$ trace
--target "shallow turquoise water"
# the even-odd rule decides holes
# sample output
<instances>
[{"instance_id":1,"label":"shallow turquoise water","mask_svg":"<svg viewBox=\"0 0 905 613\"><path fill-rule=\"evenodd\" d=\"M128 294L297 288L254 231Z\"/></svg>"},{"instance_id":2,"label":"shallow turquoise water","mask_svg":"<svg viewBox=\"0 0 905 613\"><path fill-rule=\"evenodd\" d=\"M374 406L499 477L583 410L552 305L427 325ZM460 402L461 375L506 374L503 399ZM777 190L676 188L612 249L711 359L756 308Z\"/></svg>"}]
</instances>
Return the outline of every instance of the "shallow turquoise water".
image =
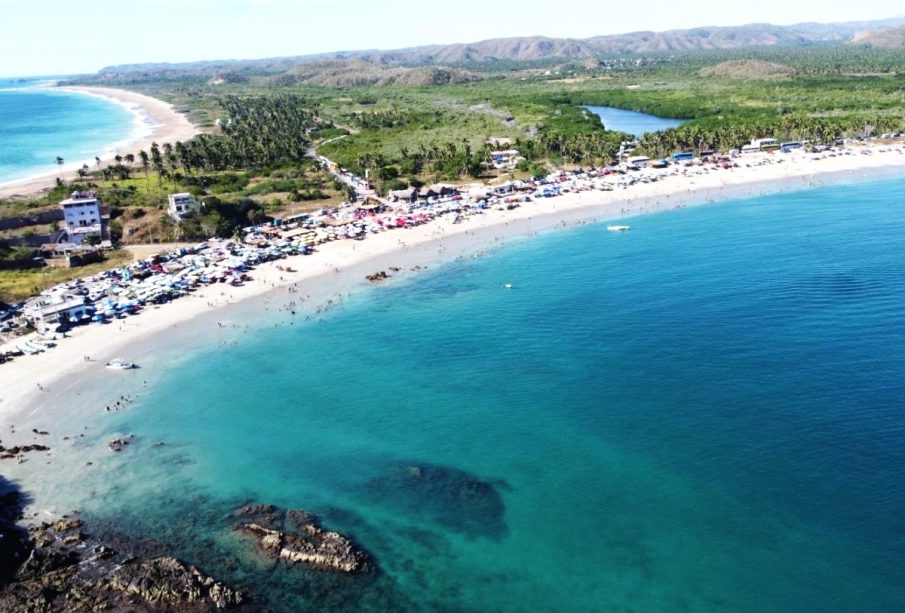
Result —
<instances>
[{"instance_id":1,"label":"shallow turquoise water","mask_svg":"<svg viewBox=\"0 0 905 613\"><path fill-rule=\"evenodd\" d=\"M652 611L896 611L905 608L905 475L902 400L905 396L905 180L796 192L631 219L632 231L615 235L596 225L551 234L358 295L323 320L276 328L263 318L226 351L212 335L209 348L184 355L137 405L107 421L107 432L136 432L135 445L85 482L99 495L83 507L100 531L123 530L173 544L180 555L250 590L274 610L325 609ZM320 513L328 527L345 530L377 558L380 574L358 579L256 566L235 553L243 548L230 536L228 511L246 499Z\"/></svg>"},{"instance_id":2,"label":"shallow turquoise water","mask_svg":"<svg viewBox=\"0 0 905 613\"><path fill-rule=\"evenodd\" d=\"M100 98L35 86L34 81L0 80L0 183L56 172L60 169L55 163L57 156L62 157L67 168L85 163L94 168L96 156L103 157L111 144L128 139L134 128L134 116L122 107ZM70 171L66 176L70 179L73 175Z\"/></svg>"},{"instance_id":3,"label":"shallow turquoise water","mask_svg":"<svg viewBox=\"0 0 905 613\"><path fill-rule=\"evenodd\" d=\"M625 132L639 137L648 132L654 132L670 128L676 128L688 121L681 119L664 118L648 114L613 107L587 106L587 109L600 117L605 129L610 131Z\"/></svg>"}]
</instances>

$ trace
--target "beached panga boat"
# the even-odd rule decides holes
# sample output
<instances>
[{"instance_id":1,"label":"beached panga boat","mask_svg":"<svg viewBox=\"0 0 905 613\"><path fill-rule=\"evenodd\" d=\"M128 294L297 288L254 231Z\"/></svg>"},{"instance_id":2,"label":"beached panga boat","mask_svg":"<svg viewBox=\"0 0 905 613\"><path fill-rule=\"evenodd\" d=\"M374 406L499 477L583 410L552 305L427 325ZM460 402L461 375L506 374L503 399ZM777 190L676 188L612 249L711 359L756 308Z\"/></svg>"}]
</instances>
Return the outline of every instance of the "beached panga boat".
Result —
<instances>
[{"instance_id":1,"label":"beached panga boat","mask_svg":"<svg viewBox=\"0 0 905 613\"><path fill-rule=\"evenodd\" d=\"M116 370L124 370L131 369L135 367L134 363L121 358L114 358L106 363L106 368Z\"/></svg>"}]
</instances>

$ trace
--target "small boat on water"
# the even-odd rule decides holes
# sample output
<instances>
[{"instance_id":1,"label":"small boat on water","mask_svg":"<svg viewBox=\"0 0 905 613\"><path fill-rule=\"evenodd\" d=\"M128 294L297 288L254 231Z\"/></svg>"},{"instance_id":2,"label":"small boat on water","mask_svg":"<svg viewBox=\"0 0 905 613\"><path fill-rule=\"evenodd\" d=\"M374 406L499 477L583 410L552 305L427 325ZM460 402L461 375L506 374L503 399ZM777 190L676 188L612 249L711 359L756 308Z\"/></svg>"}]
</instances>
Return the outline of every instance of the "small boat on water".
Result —
<instances>
[{"instance_id":1,"label":"small boat on water","mask_svg":"<svg viewBox=\"0 0 905 613\"><path fill-rule=\"evenodd\" d=\"M624 225L608 225L606 229L611 232L625 232L630 230L632 226Z\"/></svg>"},{"instance_id":2,"label":"small boat on water","mask_svg":"<svg viewBox=\"0 0 905 613\"><path fill-rule=\"evenodd\" d=\"M504 286L504 288L508 289L512 289L513 287L512 283L505 283Z\"/></svg>"},{"instance_id":3,"label":"small boat on water","mask_svg":"<svg viewBox=\"0 0 905 613\"><path fill-rule=\"evenodd\" d=\"M133 362L120 358L116 358L111 360L106 363L106 368L114 370L126 370L135 368L135 364Z\"/></svg>"}]
</instances>

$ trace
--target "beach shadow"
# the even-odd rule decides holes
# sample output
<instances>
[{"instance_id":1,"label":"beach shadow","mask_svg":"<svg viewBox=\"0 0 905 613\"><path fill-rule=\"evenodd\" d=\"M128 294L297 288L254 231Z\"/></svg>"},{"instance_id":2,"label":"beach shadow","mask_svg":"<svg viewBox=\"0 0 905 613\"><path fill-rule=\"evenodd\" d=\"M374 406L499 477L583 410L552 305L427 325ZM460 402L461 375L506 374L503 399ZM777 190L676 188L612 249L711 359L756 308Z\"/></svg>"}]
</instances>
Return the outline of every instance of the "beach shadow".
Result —
<instances>
[{"instance_id":1,"label":"beach shadow","mask_svg":"<svg viewBox=\"0 0 905 613\"><path fill-rule=\"evenodd\" d=\"M28 532L15 523L21 519L24 508L31 502L31 497L20 490L17 484L0 475L0 587L4 586L14 578L19 568L28 557L30 549Z\"/></svg>"}]
</instances>

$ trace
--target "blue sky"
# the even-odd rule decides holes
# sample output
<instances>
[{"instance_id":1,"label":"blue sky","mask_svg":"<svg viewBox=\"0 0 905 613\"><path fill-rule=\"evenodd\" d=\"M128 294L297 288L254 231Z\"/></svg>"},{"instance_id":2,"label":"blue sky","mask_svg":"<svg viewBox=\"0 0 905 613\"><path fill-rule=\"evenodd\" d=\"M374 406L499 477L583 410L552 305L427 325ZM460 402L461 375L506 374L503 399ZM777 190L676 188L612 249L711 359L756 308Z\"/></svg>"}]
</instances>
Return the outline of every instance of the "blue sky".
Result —
<instances>
[{"instance_id":1,"label":"blue sky","mask_svg":"<svg viewBox=\"0 0 905 613\"><path fill-rule=\"evenodd\" d=\"M436 43L471 42L495 37L540 35L577 38L642 30L661 30L709 25L738 25L755 22L783 24L877 19L905 15L901 1L871 0L848 2L765 0L738 2L733 0L608 2L601 0L570 0L566 2L542 2L535 0L457 0L450 2L397 0L0 0L0 76L48 75L93 72L107 65L142 62L271 57L356 49L388 49Z\"/></svg>"}]
</instances>

